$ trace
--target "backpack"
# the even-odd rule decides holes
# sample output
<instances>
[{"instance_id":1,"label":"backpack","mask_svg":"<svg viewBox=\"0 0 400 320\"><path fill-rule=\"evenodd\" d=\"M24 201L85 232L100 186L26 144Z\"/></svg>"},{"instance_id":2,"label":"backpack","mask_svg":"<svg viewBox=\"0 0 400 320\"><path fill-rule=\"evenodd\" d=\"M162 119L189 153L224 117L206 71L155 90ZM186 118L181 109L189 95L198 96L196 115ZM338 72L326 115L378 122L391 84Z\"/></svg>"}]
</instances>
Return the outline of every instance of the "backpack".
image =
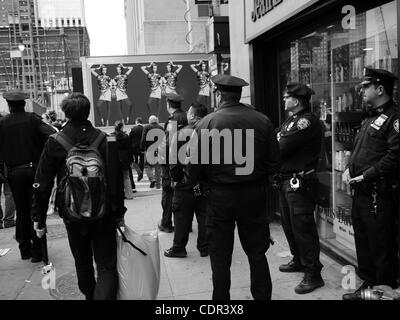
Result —
<instances>
[{"instance_id":1,"label":"backpack","mask_svg":"<svg viewBox=\"0 0 400 320\"><path fill-rule=\"evenodd\" d=\"M52 136L56 141L62 145L67 152L65 164L65 175L60 182L57 189L56 202L61 217L72 222L89 222L101 219L106 215L106 175L105 164L103 158L99 152L98 147L106 137L105 133L100 132L94 142L89 145L74 145L69 138L62 131Z\"/></svg>"}]
</instances>

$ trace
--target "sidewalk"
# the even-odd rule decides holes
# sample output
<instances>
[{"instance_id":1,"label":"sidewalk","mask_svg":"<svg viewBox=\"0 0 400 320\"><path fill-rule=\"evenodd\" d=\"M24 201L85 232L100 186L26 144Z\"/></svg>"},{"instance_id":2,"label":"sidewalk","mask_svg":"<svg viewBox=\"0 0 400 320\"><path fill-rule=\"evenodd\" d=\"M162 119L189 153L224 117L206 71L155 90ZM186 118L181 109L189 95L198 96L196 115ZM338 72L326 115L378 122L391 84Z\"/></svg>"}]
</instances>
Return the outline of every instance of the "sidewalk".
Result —
<instances>
[{"instance_id":1,"label":"sidewalk","mask_svg":"<svg viewBox=\"0 0 400 320\"><path fill-rule=\"evenodd\" d=\"M12 248L8 254L0 259L0 300L39 300L70 299L79 300L84 299L78 289L73 259L69 249L67 236L63 223L58 217L53 216L48 219L48 242L50 259L56 267L57 275L57 290L52 292L42 290L42 276L41 272L42 264L33 265L30 261L21 261L18 248L13 236L15 229L0 230L0 248ZM161 281L159 295L159 300L211 300L212 290L211 270L209 258L201 258L196 248L197 227L195 221L187 249L189 258L183 259L168 259L163 256L163 251L171 247L173 238L173 234L160 233L161 267ZM341 272L342 266L323 254L321 256L321 261L324 266L323 275L326 286L308 295L300 296L294 293L294 288L302 279L302 274L281 274L278 269L280 264L288 262L290 258L281 258L277 255L289 251L281 226L277 224L271 224L271 233L277 243L267 253L273 281L273 300L339 300L344 292L341 285L343 276ZM128 209L126 217L126 224L139 233L155 230L161 216L161 192L148 189L149 183L145 181L137 185L138 191L134 200L125 202ZM236 236L231 272L232 277L231 298L235 300L251 300L249 268L247 258L242 249L238 237Z\"/></svg>"}]
</instances>

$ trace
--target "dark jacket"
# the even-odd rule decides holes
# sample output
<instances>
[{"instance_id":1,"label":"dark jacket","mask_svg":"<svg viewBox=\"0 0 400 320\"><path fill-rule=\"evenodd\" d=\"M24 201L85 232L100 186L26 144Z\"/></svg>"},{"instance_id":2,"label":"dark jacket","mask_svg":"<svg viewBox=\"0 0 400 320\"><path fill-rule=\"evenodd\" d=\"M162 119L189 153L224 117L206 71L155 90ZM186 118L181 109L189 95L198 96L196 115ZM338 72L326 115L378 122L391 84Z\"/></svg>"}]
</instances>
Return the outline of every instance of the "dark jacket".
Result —
<instances>
[{"instance_id":1,"label":"dark jacket","mask_svg":"<svg viewBox=\"0 0 400 320\"><path fill-rule=\"evenodd\" d=\"M118 155L119 162L123 170L128 170L133 161L133 152L130 138L129 137L125 132L113 132L110 136L115 136L117 141Z\"/></svg>"},{"instance_id":2,"label":"dark jacket","mask_svg":"<svg viewBox=\"0 0 400 320\"><path fill-rule=\"evenodd\" d=\"M24 165L30 163L38 163L45 144L49 136L56 132L53 128L43 122L41 118L36 114L23 111L12 112L10 114L0 119L0 159L5 163L7 167L14 167Z\"/></svg>"},{"instance_id":3,"label":"dark jacket","mask_svg":"<svg viewBox=\"0 0 400 320\"><path fill-rule=\"evenodd\" d=\"M67 153L63 146L58 143L54 138L50 137L46 144L36 172L35 182L40 184L39 191L35 193L32 215L33 220L39 223L39 228L44 227L45 223L49 200L54 183L54 180L57 175L57 183L59 183L65 175L65 164ZM106 173L108 184L108 188L107 193L109 216L118 219L123 217L126 210L124 206L124 191L122 171L118 164L118 160L111 152L107 153L107 141L105 138L98 148L100 153L106 163ZM66 135L76 144L85 144L90 145L97 137L100 131L92 126L92 124L88 121L78 123L68 122L61 131ZM115 184L110 182L115 180Z\"/></svg>"},{"instance_id":4,"label":"dark jacket","mask_svg":"<svg viewBox=\"0 0 400 320\"><path fill-rule=\"evenodd\" d=\"M373 181L381 177L394 178L398 180L400 149L399 143L400 139L399 132L399 111L393 100L382 106L383 112L378 112L368 117L362 124L361 129L356 137L354 150L350 160L350 173L353 178L364 174L365 181Z\"/></svg>"},{"instance_id":5,"label":"dark jacket","mask_svg":"<svg viewBox=\"0 0 400 320\"><path fill-rule=\"evenodd\" d=\"M146 152L150 146L154 144L157 141L147 141L148 135L148 133L152 130L159 129L157 130L164 131L163 127L156 123L154 123L152 124L146 125L143 130L142 138L141 139L140 148L142 152Z\"/></svg>"},{"instance_id":6,"label":"dark jacket","mask_svg":"<svg viewBox=\"0 0 400 320\"><path fill-rule=\"evenodd\" d=\"M308 110L303 110L298 113L288 118L278 131L278 138L280 147L282 166L280 170L282 174L290 174L303 172L306 173L312 170L317 170L322 143L323 131L319 119L312 113Z\"/></svg>"},{"instance_id":7,"label":"dark jacket","mask_svg":"<svg viewBox=\"0 0 400 320\"><path fill-rule=\"evenodd\" d=\"M217 151L220 156L220 160L219 164L212 164L213 152L216 148L216 144L209 142L209 165L204 164L196 165L194 164L188 165L189 177L194 181L202 181L207 184L216 185L227 185L249 183L249 184L258 183L263 184L268 182L268 178L278 172L280 163L280 156L279 145L277 141L273 126L268 117L252 108L239 103L232 103L224 102L216 112L205 117L198 125L196 131L199 139L197 147L193 148L197 153L190 156L201 161L202 156L201 151L201 146L204 139L212 140L202 134L202 130L211 130L215 129L219 132L226 130L230 132L233 136L235 129L248 130L253 130L254 134L254 140L250 131L248 137L254 141L254 154L248 154L246 172L239 172L246 166L236 162L232 154L232 164L227 163L229 159L225 159L224 149L225 139L221 139L221 143L220 147ZM246 131L242 131L242 153L245 154L246 150ZM233 148L240 146L236 140L233 144ZM234 150L233 154L238 154L240 150ZM255 165L251 171L252 162Z\"/></svg>"},{"instance_id":8,"label":"dark jacket","mask_svg":"<svg viewBox=\"0 0 400 320\"><path fill-rule=\"evenodd\" d=\"M141 151L142 153L141 145L144 128L143 125L135 125L131 130L130 134L129 135L131 141L132 149L134 155L140 155Z\"/></svg>"}]
</instances>

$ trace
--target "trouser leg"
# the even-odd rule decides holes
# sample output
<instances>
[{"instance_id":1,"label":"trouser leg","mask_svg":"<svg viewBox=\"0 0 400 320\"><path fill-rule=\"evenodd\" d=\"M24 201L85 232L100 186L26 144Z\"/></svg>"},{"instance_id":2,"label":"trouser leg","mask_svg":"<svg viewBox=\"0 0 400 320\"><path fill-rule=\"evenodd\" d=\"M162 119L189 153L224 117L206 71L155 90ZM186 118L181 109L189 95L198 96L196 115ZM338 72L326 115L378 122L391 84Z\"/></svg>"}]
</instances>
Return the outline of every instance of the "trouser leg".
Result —
<instances>
[{"instance_id":1,"label":"trouser leg","mask_svg":"<svg viewBox=\"0 0 400 320\"><path fill-rule=\"evenodd\" d=\"M90 237L89 230L82 230L81 226L77 225L73 226L67 226L68 239L69 241L71 252L74 257L78 281L78 286L80 290L85 296L87 300L93 300L96 286L95 274L94 272L93 263L92 242Z\"/></svg>"},{"instance_id":2,"label":"trouser leg","mask_svg":"<svg viewBox=\"0 0 400 320\"><path fill-rule=\"evenodd\" d=\"M172 229L172 204L173 196L174 192L173 189L163 188L162 195L162 205L163 211L161 225L165 228Z\"/></svg>"},{"instance_id":3,"label":"trouser leg","mask_svg":"<svg viewBox=\"0 0 400 320\"><path fill-rule=\"evenodd\" d=\"M190 227L191 227L194 213L194 201L193 196L189 193L185 191L175 190L173 198L172 207L173 214L174 218L175 231L173 244L173 248L179 251L185 249L189 239Z\"/></svg>"},{"instance_id":4,"label":"trouser leg","mask_svg":"<svg viewBox=\"0 0 400 320\"><path fill-rule=\"evenodd\" d=\"M207 216L206 207L206 199L203 197L197 197L195 200L195 209L196 219L198 224L198 228L197 249L201 252L207 252L208 250L208 244L206 228L206 214Z\"/></svg>"},{"instance_id":5,"label":"trouser leg","mask_svg":"<svg viewBox=\"0 0 400 320\"><path fill-rule=\"evenodd\" d=\"M117 295L118 285L117 258L116 227L114 222L110 221L101 221L94 229L92 238L94 259L96 263L97 271L97 282L94 294L94 300L115 300Z\"/></svg>"}]
</instances>

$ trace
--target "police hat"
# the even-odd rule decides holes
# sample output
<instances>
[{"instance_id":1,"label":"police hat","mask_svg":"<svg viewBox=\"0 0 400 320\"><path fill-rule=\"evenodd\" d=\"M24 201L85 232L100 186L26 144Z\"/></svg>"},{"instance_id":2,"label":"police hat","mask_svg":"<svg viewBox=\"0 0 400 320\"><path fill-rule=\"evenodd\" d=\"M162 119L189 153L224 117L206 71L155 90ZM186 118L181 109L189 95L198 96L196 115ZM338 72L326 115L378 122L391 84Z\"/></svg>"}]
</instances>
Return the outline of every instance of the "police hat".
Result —
<instances>
[{"instance_id":1,"label":"police hat","mask_svg":"<svg viewBox=\"0 0 400 320\"><path fill-rule=\"evenodd\" d=\"M178 103L184 101L184 99L178 94L172 93L168 93L164 96L166 96L166 100L172 102Z\"/></svg>"},{"instance_id":2,"label":"police hat","mask_svg":"<svg viewBox=\"0 0 400 320\"><path fill-rule=\"evenodd\" d=\"M312 95L316 94L314 93L316 92L307 86L300 83L290 83L288 84L287 85L285 91L288 95L298 97L302 97L310 99Z\"/></svg>"},{"instance_id":3,"label":"police hat","mask_svg":"<svg viewBox=\"0 0 400 320\"><path fill-rule=\"evenodd\" d=\"M217 89L222 91L229 92L239 92L243 89L242 88L249 85L247 82L240 78L232 76L226 75L218 75L211 78L211 81L216 85Z\"/></svg>"},{"instance_id":4,"label":"police hat","mask_svg":"<svg viewBox=\"0 0 400 320\"><path fill-rule=\"evenodd\" d=\"M398 79L394 74L386 70L380 69L365 68L364 70L364 74L363 81L360 85L376 84L380 84L384 86L393 86L396 79L397 80Z\"/></svg>"},{"instance_id":5,"label":"police hat","mask_svg":"<svg viewBox=\"0 0 400 320\"><path fill-rule=\"evenodd\" d=\"M18 90L12 90L3 94L3 98L8 101L23 101L29 98L28 94Z\"/></svg>"}]
</instances>

